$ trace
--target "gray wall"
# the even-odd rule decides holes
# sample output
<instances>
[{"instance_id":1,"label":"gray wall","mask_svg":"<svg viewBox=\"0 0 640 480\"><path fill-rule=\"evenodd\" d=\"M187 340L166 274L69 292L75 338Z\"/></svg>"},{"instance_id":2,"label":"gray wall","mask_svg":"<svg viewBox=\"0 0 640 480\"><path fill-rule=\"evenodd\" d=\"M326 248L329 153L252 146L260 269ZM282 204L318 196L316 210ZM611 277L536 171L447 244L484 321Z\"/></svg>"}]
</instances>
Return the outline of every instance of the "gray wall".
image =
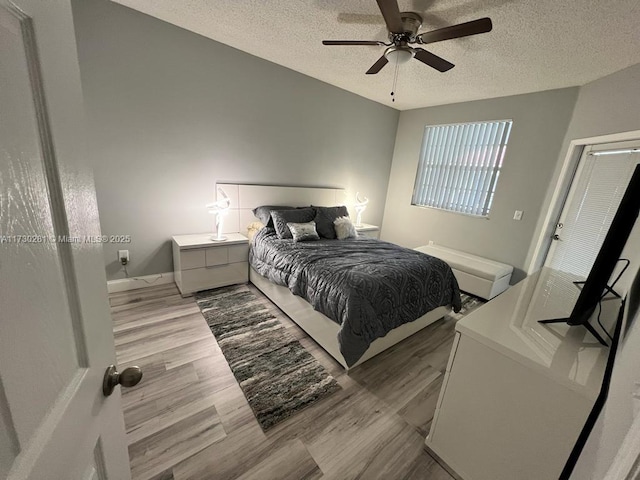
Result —
<instances>
[{"instance_id":1,"label":"gray wall","mask_svg":"<svg viewBox=\"0 0 640 480\"><path fill-rule=\"evenodd\" d=\"M82 79L90 137L89 149L94 167L102 233L132 235L131 245L106 244L104 249L108 280L124 276L117 261L117 248L129 248L131 256L130 276L172 271L170 240L171 235L212 231L213 219L203 206L214 199L215 181L345 187L354 192L358 190L371 199L363 221L381 224L398 118L397 111L105 0L75 0L73 4Z\"/></svg>"},{"instance_id":2,"label":"gray wall","mask_svg":"<svg viewBox=\"0 0 640 480\"><path fill-rule=\"evenodd\" d=\"M569 141L574 139L627 131L640 130L640 63L597 80L581 87L572 118L567 130L565 144L561 156L563 160Z\"/></svg>"},{"instance_id":3,"label":"gray wall","mask_svg":"<svg viewBox=\"0 0 640 480\"><path fill-rule=\"evenodd\" d=\"M561 151L557 160L556 167L543 204L543 212L553 208L553 218L558 218L562 205L551 206L551 197L559 178L561 169L568 151L569 145L572 140L587 138L616 133L640 130L640 63L592 82L581 87L571 120L568 126ZM536 232L544 232L545 239L550 237L554 229L553 221L550 225L545 225L543 216L539 219ZM543 259L533 259L535 243L533 243L527 259L536 260L539 265ZM566 190L570 187L568 181L561 186ZM543 252L544 256L548 247L548 242ZM576 157L573 168L578 161Z\"/></svg>"},{"instance_id":4,"label":"gray wall","mask_svg":"<svg viewBox=\"0 0 640 480\"><path fill-rule=\"evenodd\" d=\"M409 247L427 244L429 240L439 244L510 264L517 268L512 278L512 283L523 278L526 258L548 185L553 173L578 93L577 87L406 111L401 112L397 133L381 238ZM426 125L493 120L512 119L513 125L503 167L497 187L489 219L474 217L428 208L412 206L411 199L424 129ZM525 211L521 221L513 221L515 209Z\"/></svg>"}]
</instances>

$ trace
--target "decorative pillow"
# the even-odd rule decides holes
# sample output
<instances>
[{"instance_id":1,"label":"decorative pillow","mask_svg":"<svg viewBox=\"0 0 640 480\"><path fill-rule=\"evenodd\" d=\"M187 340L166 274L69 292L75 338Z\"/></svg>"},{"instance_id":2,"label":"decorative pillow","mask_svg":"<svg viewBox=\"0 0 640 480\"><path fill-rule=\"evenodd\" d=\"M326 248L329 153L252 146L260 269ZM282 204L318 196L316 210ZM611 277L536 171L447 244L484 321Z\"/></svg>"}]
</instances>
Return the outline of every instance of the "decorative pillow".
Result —
<instances>
[{"instance_id":1,"label":"decorative pillow","mask_svg":"<svg viewBox=\"0 0 640 480\"><path fill-rule=\"evenodd\" d=\"M304 208L289 210L275 210L271 212L271 215L276 232L279 239L288 239L292 238L292 233L286 223L307 223L313 221L315 214L315 208L308 207Z\"/></svg>"},{"instance_id":2,"label":"decorative pillow","mask_svg":"<svg viewBox=\"0 0 640 480\"><path fill-rule=\"evenodd\" d=\"M321 237L329 239L336 239L336 232L334 226L334 221L340 217L348 217L348 212L346 206L338 206L334 207L316 207L316 215L314 219L318 233Z\"/></svg>"},{"instance_id":3,"label":"decorative pillow","mask_svg":"<svg viewBox=\"0 0 640 480\"><path fill-rule=\"evenodd\" d=\"M253 222L248 225L247 230L247 235L250 243L253 239L257 232L266 226L261 222Z\"/></svg>"},{"instance_id":4,"label":"decorative pillow","mask_svg":"<svg viewBox=\"0 0 640 480\"><path fill-rule=\"evenodd\" d=\"M319 240L320 238L316 230L316 226L315 222L311 221L306 223L293 223L289 222L287 224L292 234L294 242L310 241Z\"/></svg>"},{"instance_id":5,"label":"decorative pillow","mask_svg":"<svg viewBox=\"0 0 640 480\"><path fill-rule=\"evenodd\" d=\"M292 210L296 207L286 206L272 206L266 205L264 206L259 206L252 210L254 216L258 218L265 226L273 228L274 226L273 221L271 217L271 212L274 210Z\"/></svg>"},{"instance_id":6,"label":"decorative pillow","mask_svg":"<svg viewBox=\"0 0 640 480\"><path fill-rule=\"evenodd\" d=\"M341 240L357 237L357 232L349 217L344 216L336 219L334 222L335 231L338 239Z\"/></svg>"}]
</instances>

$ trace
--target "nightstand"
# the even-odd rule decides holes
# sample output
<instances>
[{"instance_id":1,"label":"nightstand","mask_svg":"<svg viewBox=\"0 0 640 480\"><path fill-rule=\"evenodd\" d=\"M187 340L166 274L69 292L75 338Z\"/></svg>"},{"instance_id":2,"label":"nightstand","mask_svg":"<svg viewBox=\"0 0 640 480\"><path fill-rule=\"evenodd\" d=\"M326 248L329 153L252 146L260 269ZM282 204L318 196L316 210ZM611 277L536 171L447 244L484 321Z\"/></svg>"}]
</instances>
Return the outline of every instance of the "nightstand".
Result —
<instances>
[{"instance_id":1,"label":"nightstand","mask_svg":"<svg viewBox=\"0 0 640 480\"><path fill-rule=\"evenodd\" d=\"M363 223L359 226L354 225L357 232L371 238L379 239L380 230L379 226L368 224Z\"/></svg>"},{"instance_id":2,"label":"nightstand","mask_svg":"<svg viewBox=\"0 0 640 480\"><path fill-rule=\"evenodd\" d=\"M211 240L212 234L180 235L172 237L172 241L174 268L174 279L182 295L186 297L198 291L236 284L248 282L248 252L249 248L247 236L237 233L229 233L225 242L215 242Z\"/></svg>"}]
</instances>

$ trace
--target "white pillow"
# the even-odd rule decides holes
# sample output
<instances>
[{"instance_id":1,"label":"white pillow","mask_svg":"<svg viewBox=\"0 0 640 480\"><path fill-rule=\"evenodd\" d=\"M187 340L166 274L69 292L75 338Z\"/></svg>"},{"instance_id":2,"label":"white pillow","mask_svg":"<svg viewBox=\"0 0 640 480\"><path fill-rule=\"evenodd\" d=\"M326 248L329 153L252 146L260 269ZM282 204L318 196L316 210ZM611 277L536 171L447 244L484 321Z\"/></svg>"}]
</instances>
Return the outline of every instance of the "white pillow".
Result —
<instances>
[{"instance_id":1,"label":"white pillow","mask_svg":"<svg viewBox=\"0 0 640 480\"><path fill-rule=\"evenodd\" d=\"M250 243L252 241L254 237L258 232L260 230L266 226L261 222L256 221L251 223L250 223L247 228L247 235Z\"/></svg>"},{"instance_id":2,"label":"white pillow","mask_svg":"<svg viewBox=\"0 0 640 480\"><path fill-rule=\"evenodd\" d=\"M337 238L340 240L357 237L357 232L349 217L343 216L344 217L339 217L334 221L334 225L336 233Z\"/></svg>"}]
</instances>

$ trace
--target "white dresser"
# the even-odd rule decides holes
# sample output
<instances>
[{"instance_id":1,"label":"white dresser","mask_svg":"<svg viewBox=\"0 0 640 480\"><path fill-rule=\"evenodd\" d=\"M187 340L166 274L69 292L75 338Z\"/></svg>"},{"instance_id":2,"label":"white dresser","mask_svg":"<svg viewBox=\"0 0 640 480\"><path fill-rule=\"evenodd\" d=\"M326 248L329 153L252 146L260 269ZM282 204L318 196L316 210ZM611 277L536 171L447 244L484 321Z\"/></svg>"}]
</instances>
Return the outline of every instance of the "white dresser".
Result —
<instances>
[{"instance_id":1,"label":"white dresser","mask_svg":"<svg viewBox=\"0 0 640 480\"><path fill-rule=\"evenodd\" d=\"M567 317L580 291L571 282L574 278L562 272L545 268L516 285L459 321L455 339L433 421L426 445L464 480L536 480L557 479L599 392L609 349L600 345L582 326L570 327L565 324L541 325L536 320ZM602 317L606 325L614 324L620 304L620 300L604 300Z\"/></svg>"},{"instance_id":2,"label":"white dresser","mask_svg":"<svg viewBox=\"0 0 640 480\"><path fill-rule=\"evenodd\" d=\"M248 251L249 247L247 237L238 233L228 233L226 242L215 242L211 240L211 234L180 235L172 237L174 272L175 281L182 295L187 296L198 291L230 285L248 282Z\"/></svg>"},{"instance_id":3,"label":"white dresser","mask_svg":"<svg viewBox=\"0 0 640 480\"><path fill-rule=\"evenodd\" d=\"M380 230L379 226L368 224L363 223L359 226L354 226L357 232L371 238L379 239Z\"/></svg>"}]
</instances>

